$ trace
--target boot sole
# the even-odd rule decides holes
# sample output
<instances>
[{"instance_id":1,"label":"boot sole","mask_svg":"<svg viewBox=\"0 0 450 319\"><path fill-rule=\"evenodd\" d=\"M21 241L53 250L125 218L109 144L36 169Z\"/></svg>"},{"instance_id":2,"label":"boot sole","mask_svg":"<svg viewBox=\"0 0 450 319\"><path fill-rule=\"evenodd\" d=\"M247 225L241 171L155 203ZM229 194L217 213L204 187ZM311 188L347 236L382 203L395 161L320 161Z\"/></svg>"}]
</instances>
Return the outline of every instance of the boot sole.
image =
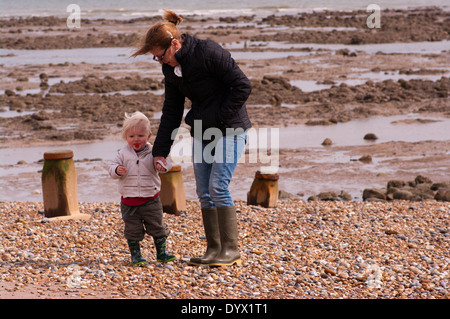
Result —
<instances>
[{"instance_id":1,"label":"boot sole","mask_svg":"<svg viewBox=\"0 0 450 319\"><path fill-rule=\"evenodd\" d=\"M209 266L214 267L227 266L238 265L238 266L242 264L241 259L237 259L233 261L228 263L210 263Z\"/></svg>"},{"instance_id":2,"label":"boot sole","mask_svg":"<svg viewBox=\"0 0 450 319\"><path fill-rule=\"evenodd\" d=\"M198 263L189 261L186 263L191 266L209 266L209 263L200 263L202 262Z\"/></svg>"},{"instance_id":3,"label":"boot sole","mask_svg":"<svg viewBox=\"0 0 450 319\"><path fill-rule=\"evenodd\" d=\"M173 258L166 260L157 259L158 262L163 262L164 263L176 260L176 257L173 257Z\"/></svg>"}]
</instances>

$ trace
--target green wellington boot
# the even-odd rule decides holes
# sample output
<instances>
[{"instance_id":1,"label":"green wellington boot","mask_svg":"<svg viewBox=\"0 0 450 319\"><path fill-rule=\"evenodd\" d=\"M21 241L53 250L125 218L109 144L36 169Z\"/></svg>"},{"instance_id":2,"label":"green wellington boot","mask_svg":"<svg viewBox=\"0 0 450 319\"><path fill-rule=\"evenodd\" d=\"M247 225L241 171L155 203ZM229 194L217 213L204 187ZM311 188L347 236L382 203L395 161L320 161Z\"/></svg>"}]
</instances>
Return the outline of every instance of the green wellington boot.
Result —
<instances>
[{"instance_id":1,"label":"green wellington boot","mask_svg":"<svg viewBox=\"0 0 450 319\"><path fill-rule=\"evenodd\" d=\"M140 245L139 241L129 240L127 240L131 255L131 259L133 264L136 265L140 265L147 264L147 261L142 257L140 249Z\"/></svg>"},{"instance_id":2,"label":"green wellington boot","mask_svg":"<svg viewBox=\"0 0 450 319\"><path fill-rule=\"evenodd\" d=\"M214 258L210 261L209 266L230 266L235 264L240 265L241 264L240 253L238 247L238 234L236 212L235 206L230 206L228 207L221 207L217 208L219 228L220 234L221 246L221 250L219 254Z\"/></svg>"},{"instance_id":3,"label":"green wellington boot","mask_svg":"<svg viewBox=\"0 0 450 319\"><path fill-rule=\"evenodd\" d=\"M157 238L154 237L155 247L156 245L157 257L157 261L162 262L167 262L175 260L176 258L175 256L170 254L166 252L166 241L167 237L163 237Z\"/></svg>"},{"instance_id":4,"label":"green wellington boot","mask_svg":"<svg viewBox=\"0 0 450 319\"><path fill-rule=\"evenodd\" d=\"M220 252L221 248L218 219L218 216L216 208L206 208L202 210L202 216L204 229L207 242L207 246L205 254L201 257L195 257L191 258L188 262L189 265L205 265L209 264L212 259Z\"/></svg>"}]
</instances>

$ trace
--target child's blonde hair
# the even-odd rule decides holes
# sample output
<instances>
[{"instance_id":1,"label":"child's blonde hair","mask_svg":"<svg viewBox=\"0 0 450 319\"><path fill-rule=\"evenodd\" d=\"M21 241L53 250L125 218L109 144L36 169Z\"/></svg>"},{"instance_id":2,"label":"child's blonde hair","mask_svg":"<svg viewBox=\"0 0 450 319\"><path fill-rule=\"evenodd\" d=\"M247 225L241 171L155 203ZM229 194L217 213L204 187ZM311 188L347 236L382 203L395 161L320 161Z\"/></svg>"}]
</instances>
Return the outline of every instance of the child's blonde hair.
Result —
<instances>
[{"instance_id":1,"label":"child's blonde hair","mask_svg":"<svg viewBox=\"0 0 450 319\"><path fill-rule=\"evenodd\" d=\"M122 132L122 136L125 141L127 137L126 137L128 130L137 126L144 126L148 134L150 134L151 130L150 122L148 118L142 113L138 111L137 111L132 114L125 113L125 119L123 125Z\"/></svg>"}]
</instances>

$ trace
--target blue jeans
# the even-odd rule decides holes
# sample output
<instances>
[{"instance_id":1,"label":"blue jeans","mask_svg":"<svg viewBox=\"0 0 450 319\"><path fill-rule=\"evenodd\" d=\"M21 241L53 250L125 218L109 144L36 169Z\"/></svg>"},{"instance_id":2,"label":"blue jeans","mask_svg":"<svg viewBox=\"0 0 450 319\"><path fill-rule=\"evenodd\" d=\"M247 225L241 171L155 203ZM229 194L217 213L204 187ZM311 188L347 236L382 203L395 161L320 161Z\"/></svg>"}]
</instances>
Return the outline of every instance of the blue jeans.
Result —
<instances>
[{"instance_id":1,"label":"blue jeans","mask_svg":"<svg viewBox=\"0 0 450 319\"><path fill-rule=\"evenodd\" d=\"M210 142L201 141L195 138L193 140L193 165L196 182L196 190L202 209L209 208L235 206L229 190L229 184L231 179L245 146L247 133L243 132L228 135L217 138Z\"/></svg>"}]
</instances>

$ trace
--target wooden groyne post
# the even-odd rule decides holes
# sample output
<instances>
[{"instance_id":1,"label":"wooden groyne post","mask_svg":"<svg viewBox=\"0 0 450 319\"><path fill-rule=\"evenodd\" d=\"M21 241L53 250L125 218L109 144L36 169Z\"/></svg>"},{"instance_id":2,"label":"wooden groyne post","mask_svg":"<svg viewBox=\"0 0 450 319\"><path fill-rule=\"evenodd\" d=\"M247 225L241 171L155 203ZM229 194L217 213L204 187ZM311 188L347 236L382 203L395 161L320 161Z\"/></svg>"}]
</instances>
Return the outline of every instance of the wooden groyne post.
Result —
<instances>
[{"instance_id":1,"label":"wooden groyne post","mask_svg":"<svg viewBox=\"0 0 450 319\"><path fill-rule=\"evenodd\" d=\"M42 172L42 184L44 205L45 217L53 219L88 219L90 215L80 213L78 204L77 181L76 171L73 159L73 152L70 150L62 150L58 151L44 152L44 166Z\"/></svg>"},{"instance_id":2,"label":"wooden groyne post","mask_svg":"<svg viewBox=\"0 0 450 319\"><path fill-rule=\"evenodd\" d=\"M277 204L279 191L278 188L278 183L279 175L275 173L264 173L260 171L255 172L255 177L250 190L247 194L247 205L259 205L266 208L271 207L275 207Z\"/></svg>"}]
</instances>

